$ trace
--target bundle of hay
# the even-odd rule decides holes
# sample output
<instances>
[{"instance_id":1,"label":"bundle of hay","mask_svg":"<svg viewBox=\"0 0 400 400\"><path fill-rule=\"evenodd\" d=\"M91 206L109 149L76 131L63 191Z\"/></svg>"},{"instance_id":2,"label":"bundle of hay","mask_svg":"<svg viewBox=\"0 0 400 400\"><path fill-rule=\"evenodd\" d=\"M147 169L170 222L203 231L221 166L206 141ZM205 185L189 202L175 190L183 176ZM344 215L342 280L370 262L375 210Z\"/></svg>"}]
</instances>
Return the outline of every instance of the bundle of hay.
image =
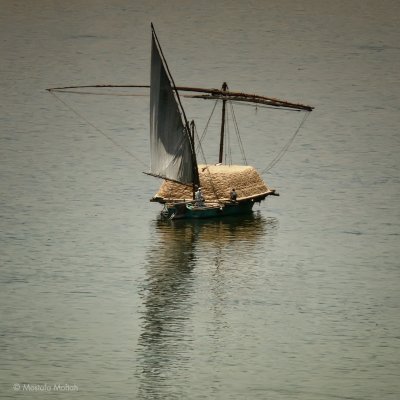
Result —
<instances>
[{"instance_id":1,"label":"bundle of hay","mask_svg":"<svg viewBox=\"0 0 400 400\"><path fill-rule=\"evenodd\" d=\"M274 193L274 190L270 189L264 182L256 170L250 166L224 165L198 165L201 189L206 202L228 201L230 198L230 193L233 188L237 191L237 200L239 201L267 195ZM161 202L174 201L183 201L192 199L192 186L187 186L170 181L164 181L159 190L152 200Z\"/></svg>"}]
</instances>

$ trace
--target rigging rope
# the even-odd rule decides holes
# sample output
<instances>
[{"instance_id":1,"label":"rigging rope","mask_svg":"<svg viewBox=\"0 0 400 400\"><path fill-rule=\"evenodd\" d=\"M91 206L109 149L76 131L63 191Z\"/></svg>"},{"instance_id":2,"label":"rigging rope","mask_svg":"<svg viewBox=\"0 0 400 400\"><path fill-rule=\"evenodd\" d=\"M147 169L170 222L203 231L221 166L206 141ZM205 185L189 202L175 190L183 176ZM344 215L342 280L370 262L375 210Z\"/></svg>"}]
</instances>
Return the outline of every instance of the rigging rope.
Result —
<instances>
[{"instance_id":1,"label":"rigging rope","mask_svg":"<svg viewBox=\"0 0 400 400\"><path fill-rule=\"evenodd\" d=\"M282 148L274 158L268 165L261 173L262 174L263 174L267 172L273 168L281 159L288 150L290 146L293 142L298 133L308 117L310 113L311 112L306 112L300 124L297 129L292 136L288 141Z\"/></svg>"},{"instance_id":2,"label":"rigging rope","mask_svg":"<svg viewBox=\"0 0 400 400\"><path fill-rule=\"evenodd\" d=\"M141 160L128 150L115 141L115 140L106 134L92 123L86 118L67 103L58 96L55 94L53 90L49 91L53 96L71 111L80 118L86 123L107 139L116 146L118 147L126 153L144 166L148 169L148 165Z\"/></svg>"},{"instance_id":3,"label":"rigging rope","mask_svg":"<svg viewBox=\"0 0 400 400\"><path fill-rule=\"evenodd\" d=\"M202 135L199 139L197 136L198 142L198 148L201 147L201 142L204 140L209 124L215 110L217 104L219 100L216 100L214 105L210 116L203 131ZM197 129L196 131L196 135L198 136L197 133Z\"/></svg>"},{"instance_id":4,"label":"rigging rope","mask_svg":"<svg viewBox=\"0 0 400 400\"><path fill-rule=\"evenodd\" d=\"M224 146L225 152L225 164L232 165L232 155L230 141L230 131L229 126L228 109L226 110L225 119L225 129L226 145Z\"/></svg>"},{"instance_id":5,"label":"rigging rope","mask_svg":"<svg viewBox=\"0 0 400 400\"><path fill-rule=\"evenodd\" d=\"M208 173L210 182L211 184L212 190L219 203L220 203L219 198L217 192L213 183L211 172L209 171L208 166L203 149L200 143L199 146L206 167L204 167L203 171L206 169ZM195 123L194 125L194 131L197 138L199 140L197 129ZM215 105L214 108L215 110ZM203 133L204 135L204 132Z\"/></svg>"},{"instance_id":6,"label":"rigging rope","mask_svg":"<svg viewBox=\"0 0 400 400\"><path fill-rule=\"evenodd\" d=\"M137 95L118 93L114 94L108 93L98 93L74 90L72 89L92 88L132 87L145 88L149 86L141 85L93 85L91 86L81 86L47 89L53 96L71 111L108 140L138 162L148 169L148 165L124 147L122 146L96 126L66 102L56 95L55 92L66 93L103 95L120 96L148 96L145 94L137 94ZM288 150L309 115L310 111L305 113L305 114L299 126L292 136L267 166L261 173L261 175L271 170L282 158ZM276 108L269 105L257 104L256 106L233 100L229 100L234 125L240 149L245 165L247 165L247 162L242 141L233 107L233 103L243 106L256 107L256 111L259 108ZM204 139L210 122L219 99L217 99L214 105L210 116L200 139L196 129L196 134L198 141L197 150L200 150L205 163L207 164L201 143ZM295 111L299 112L299 110L288 108L287 111ZM227 157L225 152L225 162ZM193 97L191 96L184 96L185 97Z\"/></svg>"},{"instance_id":7,"label":"rigging rope","mask_svg":"<svg viewBox=\"0 0 400 400\"><path fill-rule=\"evenodd\" d=\"M234 111L233 105L231 101L230 102L231 110L233 122L234 122L235 130L237 137L241 153L243 160L245 165L248 165L243 145L240 134L238 125Z\"/></svg>"}]
</instances>

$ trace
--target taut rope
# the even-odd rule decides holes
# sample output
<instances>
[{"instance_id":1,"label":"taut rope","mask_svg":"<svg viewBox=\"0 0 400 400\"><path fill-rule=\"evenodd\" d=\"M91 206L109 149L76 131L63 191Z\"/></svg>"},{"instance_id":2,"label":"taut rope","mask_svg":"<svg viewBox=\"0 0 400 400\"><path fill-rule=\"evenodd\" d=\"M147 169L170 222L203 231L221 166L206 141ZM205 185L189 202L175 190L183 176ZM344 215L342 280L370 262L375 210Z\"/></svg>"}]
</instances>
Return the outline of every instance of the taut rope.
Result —
<instances>
[{"instance_id":1,"label":"taut rope","mask_svg":"<svg viewBox=\"0 0 400 400\"><path fill-rule=\"evenodd\" d=\"M282 148L274 158L268 165L261 173L262 175L270 170L278 163L288 150L290 146L293 142L298 133L308 117L310 112L306 112L299 126L292 136L288 141Z\"/></svg>"},{"instance_id":2,"label":"taut rope","mask_svg":"<svg viewBox=\"0 0 400 400\"><path fill-rule=\"evenodd\" d=\"M102 135L117 147L118 147L126 153L131 157L140 163L148 169L148 165L137 157L135 155L115 141L112 137L109 136L99 128L96 126L86 118L80 113L67 103L58 96L57 96L53 90L48 90L53 96L71 111L81 119L95 130Z\"/></svg>"}]
</instances>

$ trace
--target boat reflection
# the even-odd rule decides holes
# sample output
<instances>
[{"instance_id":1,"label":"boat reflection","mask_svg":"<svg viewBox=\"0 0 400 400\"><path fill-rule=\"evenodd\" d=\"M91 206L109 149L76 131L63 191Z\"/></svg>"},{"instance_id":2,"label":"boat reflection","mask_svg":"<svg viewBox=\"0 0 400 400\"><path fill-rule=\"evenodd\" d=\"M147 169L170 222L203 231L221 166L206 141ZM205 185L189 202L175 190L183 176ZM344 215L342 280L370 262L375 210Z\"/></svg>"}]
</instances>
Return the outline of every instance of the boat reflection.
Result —
<instances>
[{"instance_id":1,"label":"boat reflection","mask_svg":"<svg viewBox=\"0 0 400 400\"><path fill-rule=\"evenodd\" d=\"M158 220L154 222L154 242L147 256L145 281L140 294L143 307L142 325L138 345L138 356L139 362L137 376L140 381L139 399L170 398L172 394L183 399L174 383L178 375L182 380L189 372L188 363L193 352L193 325L191 319L195 305L195 295L200 286L198 280L204 278L200 271L208 271L213 279L223 279L224 274L218 273L223 265L231 262L229 253L241 251L246 253L270 233L276 231L278 224L277 219L268 219L254 212L248 216L208 220ZM215 293L209 293L212 298L219 298L218 287ZM213 285L209 289L214 292Z\"/></svg>"}]
</instances>

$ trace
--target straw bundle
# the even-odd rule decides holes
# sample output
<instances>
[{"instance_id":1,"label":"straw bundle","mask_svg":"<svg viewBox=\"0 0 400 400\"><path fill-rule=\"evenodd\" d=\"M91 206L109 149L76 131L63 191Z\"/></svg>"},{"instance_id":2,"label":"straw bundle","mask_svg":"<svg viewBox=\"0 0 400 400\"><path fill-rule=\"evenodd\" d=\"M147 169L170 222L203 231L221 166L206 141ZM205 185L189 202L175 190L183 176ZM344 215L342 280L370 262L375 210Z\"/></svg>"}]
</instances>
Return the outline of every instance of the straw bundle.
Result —
<instances>
[{"instance_id":1,"label":"straw bundle","mask_svg":"<svg viewBox=\"0 0 400 400\"><path fill-rule=\"evenodd\" d=\"M250 166L224 165L199 165L198 167L201 186L204 198L208 202L229 200L230 196L230 191L234 188L237 193L237 201L266 194L270 194L271 190L264 182L256 170ZM182 201L192 199L192 187L183 185L170 181L164 181L154 198L166 201Z\"/></svg>"}]
</instances>

